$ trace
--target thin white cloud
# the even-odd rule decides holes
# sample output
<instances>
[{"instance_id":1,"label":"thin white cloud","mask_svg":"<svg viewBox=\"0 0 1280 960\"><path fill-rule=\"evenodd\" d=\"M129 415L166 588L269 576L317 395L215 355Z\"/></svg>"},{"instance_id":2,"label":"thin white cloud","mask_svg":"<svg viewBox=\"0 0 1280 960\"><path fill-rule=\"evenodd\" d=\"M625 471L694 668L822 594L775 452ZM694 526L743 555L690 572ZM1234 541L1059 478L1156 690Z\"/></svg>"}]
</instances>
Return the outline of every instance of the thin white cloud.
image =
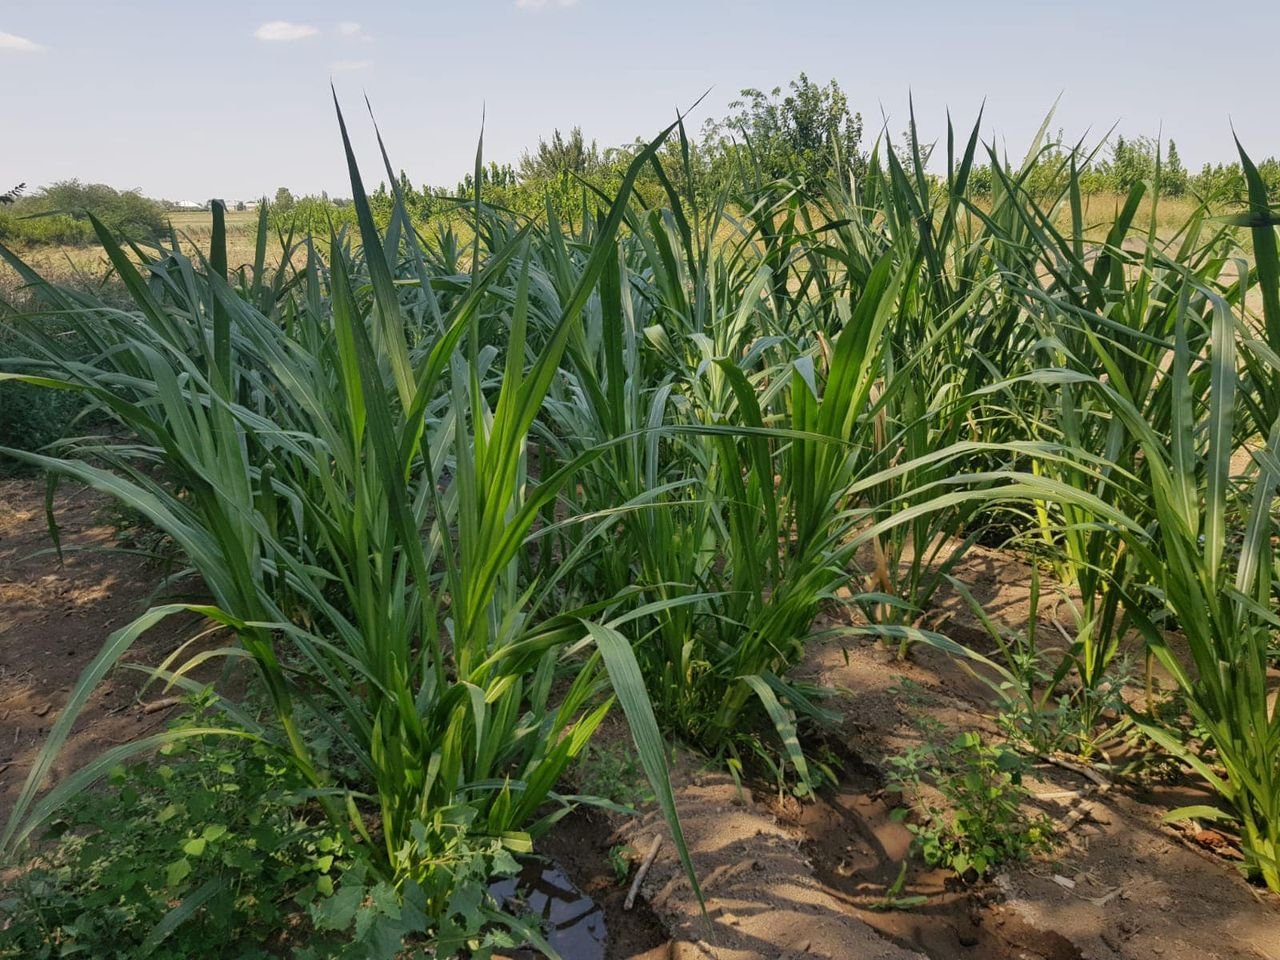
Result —
<instances>
[{"instance_id":1,"label":"thin white cloud","mask_svg":"<svg viewBox=\"0 0 1280 960\"><path fill-rule=\"evenodd\" d=\"M36 53L45 51L46 47L25 37L0 31L0 51L6 51L24 53Z\"/></svg>"},{"instance_id":2,"label":"thin white cloud","mask_svg":"<svg viewBox=\"0 0 1280 960\"><path fill-rule=\"evenodd\" d=\"M367 69L373 65L373 61L369 60L339 60L331 63L331 69L335 72L352 72Z\"/></svg>"},{"instance_id":3,"label":"thin white cloud","mask_svg":"<svg viewBox=\"0 0 1280 960\"><path fill-rule=\"evenodd\" d=\"M286 21L270 21L259 26L253 35L258 39L264 41L296 41L317 35L319 31L315 26L291 23Z\"/></svg>"},{"instance_id":4,"label":"thin white cloud","mask_svg":"<svg viewBox=\"0 0 1280 960\"><path fill-rule=\"evenodd\" d=\"M370 43L374 40L364 29L362 24L352 21L344 21L338 23L335 28L337 33L343 37L353 40L363 41L365 43Z\"/></svg>"},{"instance_id":5,"label":"thin white cloud","mask_svg":"<svg viewBox=\"0 0 1280 960\"><path fill-rule=\"evenodd\" d=\"M515 5L519 8L531 10L540 10L549 7L560 7L562 8L574 6L578 0L516 0Z\"/></svg>"}]
</instances>

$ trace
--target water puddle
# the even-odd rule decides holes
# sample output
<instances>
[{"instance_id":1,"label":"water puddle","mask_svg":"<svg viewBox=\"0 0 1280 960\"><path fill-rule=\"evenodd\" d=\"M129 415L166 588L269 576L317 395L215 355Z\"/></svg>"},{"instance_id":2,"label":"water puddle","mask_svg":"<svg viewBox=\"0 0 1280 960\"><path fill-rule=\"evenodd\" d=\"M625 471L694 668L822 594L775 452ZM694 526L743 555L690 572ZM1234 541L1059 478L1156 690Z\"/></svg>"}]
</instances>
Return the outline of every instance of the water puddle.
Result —
<instances>
[{"instance_id":1,"label":"water puddle","mask_svg":"<svg viewBox=\"0 0 1280 960\"><path fill-rule=\"evenodd\" d=\"M496 882L489 888L497 901L514 914L541 918L543 933L549 943L564 960L604 960L606 940L605 916L602 907L578 889L565 873L553 862L542 860L528 860L517 877ZM521 960L542 956L535 951L525 950L516 955Z\"/></svg>"}]
</instances>

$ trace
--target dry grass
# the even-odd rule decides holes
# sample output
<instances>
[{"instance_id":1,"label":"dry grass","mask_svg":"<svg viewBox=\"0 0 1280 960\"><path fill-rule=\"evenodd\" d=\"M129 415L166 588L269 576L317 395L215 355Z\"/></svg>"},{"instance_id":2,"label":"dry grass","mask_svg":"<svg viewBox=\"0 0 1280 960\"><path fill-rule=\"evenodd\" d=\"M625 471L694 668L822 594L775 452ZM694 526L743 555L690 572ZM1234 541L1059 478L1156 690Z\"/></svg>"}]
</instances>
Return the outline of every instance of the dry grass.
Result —
<instances>
[{"instance_id":1,"label":"dry grass","mask_svg":"<svg viewBox=\"0 0 1280 960\"><path fill-rule=\"evenodd\" d=\"M90 288L102 287L110 282L110 267L105 255L98 247L44 246L17 250L25 261L48 279ZM253 263L258 215L256 211L228 211L226 215L228 263L232 270ZM211 214L207 211L172 211L167 216L179 237L181 249L188 254L208 252L211 239ZM1124 196L1110 194L1097 194L1084 197L1085 238L1090 242L1102 242L1124 202ZM1179 240L1178 233L1196 208L1190 198L1160 198L1157 209L1156 233L1161 242L1172 243ZM17 277L6 265L0 263L0 301L21 304L25 298ZM462 247L468 246L474 233L466 216L456 215L451 225ZM1144 226L1150 222L1152 202L1148 196L1142 200L1135 222ZM1058 212L1056 226L1065 233L1071 228L1070 211L1065 207ZM716 239L718 243L728 242L738 232L722 221ZM1247 231L1242 230L1238 240L1252 261L1251 241ZM268 259L274 264L280 254L279 244L268 244ZM425 231L428 236L434 233L434 226Z\"/></svg>"},{"instance_id":2,"label":"dry grass","mask_svg":"<svg viewBox=\"0 0 1280 960\"><path fill-rule=\"evenodd\" d=\"M47 279L88 289L101 289L112 285L112 272L106 253L98 246L56 246L19 247L16 251L27 264ZM228 263L232 269L253 263L256 238L257 213L253 211L228 211L226 216ZM189 254L208 252L212 233L211 214L207 211L173 211L167 216L178 236L180 249ZM20 306L28 299L19 277L8 265L0 263L0 301ZM280 252L268 246L268 254L278 256Z\"/></svg>"}]
</instances>

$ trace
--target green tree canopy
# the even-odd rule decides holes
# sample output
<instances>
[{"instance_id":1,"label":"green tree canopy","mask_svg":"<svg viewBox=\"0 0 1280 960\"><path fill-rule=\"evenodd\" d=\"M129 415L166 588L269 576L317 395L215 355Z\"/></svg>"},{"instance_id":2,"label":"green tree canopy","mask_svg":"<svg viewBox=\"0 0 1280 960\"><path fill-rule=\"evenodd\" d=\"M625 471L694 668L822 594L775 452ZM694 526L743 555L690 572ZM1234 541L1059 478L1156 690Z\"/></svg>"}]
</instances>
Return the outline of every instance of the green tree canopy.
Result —
<instances>
[{"instance_id":1,"label":"green tree canopy","mask_svg":"<svg viewBox=\"0 0 1280 960\"><path fill-rule=\"evenodd\" d=\"M520 161L519 173L522 180L549 180L563 175L574 174L584 177L593 173L603 164L600 152L594 140L587 144L580 126L574 126L566 137L557 127L549 141L540 138L537 148L531 152L526 150Z\"/></svg>"},{"instance_id":2,"label":"green tree canopy","mask_svg":"<svg viewBox=\"0 0 1280 960\"><path fill-rule=\"evenodd\" d=\"M91 213L111 232L134 239L153 239L166 231L166 216L162 204L133 190L120 191L104 184L89 184L73 179L55 183L28 197L19 197L17 189L9 192L3 205L4 215L0 223L0 238L36 244L43 243L88 244L94 242L94 232L88 218Z\"/></svg>"},{"instance_id":3,"label":"green tree canopy","mask_svg":"<svg viewBox=\"0 0 1280 960\"><path fill-rule=\"evenodd\" d=\"M866 160L860 149L864 125L860 113L851 112L847 96L834 79L824 86L815 83L802 73L788 85L786 96L778 86L767 94L754 88L742 89L740 98L729 104L730 115L707 124L705 143L713 155L713 165L747 163L767 179L790 177L813 179L836 175L844 176L859 171Z\"/></svg>"}]
</instances>

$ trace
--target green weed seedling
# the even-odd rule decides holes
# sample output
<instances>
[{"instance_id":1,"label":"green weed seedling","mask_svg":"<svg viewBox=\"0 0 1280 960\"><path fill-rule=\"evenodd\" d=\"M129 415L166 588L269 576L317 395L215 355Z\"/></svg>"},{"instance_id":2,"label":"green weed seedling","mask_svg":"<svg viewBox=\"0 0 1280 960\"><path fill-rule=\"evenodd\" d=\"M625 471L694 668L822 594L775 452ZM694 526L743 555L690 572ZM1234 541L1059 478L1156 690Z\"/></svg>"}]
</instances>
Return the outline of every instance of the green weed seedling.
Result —
<instances>
[{"instance_id":1,"label":"green weed seedling","mask_svg":"<svg viewBox=\"0 0 1280 960\"><path fill-rule=\"evenodd\" d=\"M1027 760L1011 748L986 743L977 732L967 732L948 739L942 723L932 719L916 721L923 735L923 743L887 760L890 770L889 788L903 797L904 804L894 815L903 821L914 811L920 819L907 825L915 837L914 846L928 865L949 867L961 877L972 880L983 876L1000 863L1021 860L1050 844L1051 828L1047 818L1029 816L1022 807L1028 795L1020 780Z\"/></svg>"},{"instance_id":2,"label":"green weed seedling","mask_svg":"<svg viewBox=\"0 0 1280 960\"><path fill-rule=\"evenodd\" d=\"M928 897L924 895L903 895L906 883L910 863L904 859L895 881L888 888L884 897L870 905L870 909L879 912L913 909L924 904L928 901Z\"/></svg>"},{"instance_id":3,"label":"green weed seedling","mask_svg":"<svg viewBox=\"0 0 1280 960\"><path fill-rule=\"evenodd\" d=\"M653 792L646 779L638 757L628 744L616 743L607 745L592 743L585 748L576 765L573 777L581 794L626 807L640 806L653 800Z\"/></svg>"},{"instance_id":4,"label":"green weed seedling","mask_svg":"<svg viewBox=\"0 0 1280 960\"><path fill-rule=\"evenodd\" d=\"M625 884L631 872L631 847L623 842L610 847L608 854L608 859L616 881L620 886Z\"/></svg>"}]
</instances>

